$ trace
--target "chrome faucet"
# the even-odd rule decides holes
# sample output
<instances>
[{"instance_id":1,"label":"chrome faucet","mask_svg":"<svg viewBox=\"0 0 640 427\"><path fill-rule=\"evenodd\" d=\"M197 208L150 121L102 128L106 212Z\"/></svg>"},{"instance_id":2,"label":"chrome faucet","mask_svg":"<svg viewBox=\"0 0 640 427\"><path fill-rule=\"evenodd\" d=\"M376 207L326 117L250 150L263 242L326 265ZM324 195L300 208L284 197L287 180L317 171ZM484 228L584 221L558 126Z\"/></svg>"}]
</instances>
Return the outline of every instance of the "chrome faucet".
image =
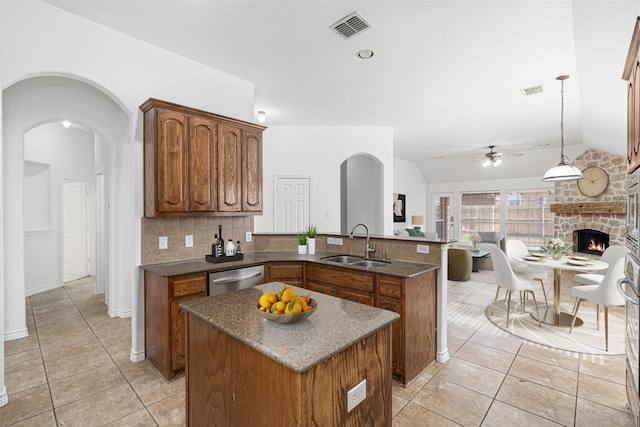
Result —
<instances>
[{"instance_id":1,"label":"chrome faucet","mask_svg":"<svg viewBox=\"0 0 640 427\"><path fill-rule=\"evenodd\" d=\"M354 231L358 226L362 226L365 228L366 232L365 254L365 259L369 259L370 258L369 254L372 252L375 252L375 242L372 248L370 245L370 241L369 230L366 224L362 223L357 223L359 224L354 225L350 233L349 238L351 239L355 238L353 236Z\"/></svg>"}]
</instances>

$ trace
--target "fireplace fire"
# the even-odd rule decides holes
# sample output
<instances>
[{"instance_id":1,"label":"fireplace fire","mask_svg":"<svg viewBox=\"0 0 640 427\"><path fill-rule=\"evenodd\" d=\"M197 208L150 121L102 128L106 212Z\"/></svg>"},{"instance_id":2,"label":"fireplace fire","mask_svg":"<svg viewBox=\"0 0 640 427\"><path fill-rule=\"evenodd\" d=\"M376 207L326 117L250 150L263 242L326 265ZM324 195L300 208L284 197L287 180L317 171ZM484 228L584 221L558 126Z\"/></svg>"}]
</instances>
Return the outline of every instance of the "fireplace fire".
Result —
<instances>
[{"instance_id":1,"label":"fireplace fire","mask_svg":"<svg viewBox=\"0 0 640 427\"><path fill-rule=\"evenodd\" d=\"M601 255L609 245L609 234L590 229L574 230L574 251L577 252L590 254Z\"/></svg>"}]
</instances>

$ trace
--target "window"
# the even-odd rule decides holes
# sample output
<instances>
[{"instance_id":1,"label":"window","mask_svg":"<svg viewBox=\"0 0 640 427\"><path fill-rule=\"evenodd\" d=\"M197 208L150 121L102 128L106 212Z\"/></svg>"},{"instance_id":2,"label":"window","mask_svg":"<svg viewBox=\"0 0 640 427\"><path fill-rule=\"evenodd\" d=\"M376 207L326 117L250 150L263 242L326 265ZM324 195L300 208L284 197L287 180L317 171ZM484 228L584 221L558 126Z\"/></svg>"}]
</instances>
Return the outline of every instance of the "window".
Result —
<instances>
[{"instance_id":1,"label":"window","mask_svg":"<svg viewBox=\"0 0 640 427\"><path fill-rule=\"evenodd\" d=\"M552 238L554 233L554 222L553 215L550 211L550 206L554 201L554 194L553 189L541 189L507 190L506 223L506 234L508 240L514 239L521 240L528 246L539 246L543 244L544 239Z\"/></svg>"},{"instance_id":2,"label":"window","mask_svg":"<svg viewBox=\"0 0 640 427\"><path fill-rule=\"evenodd\" d=\"M469 234L478 231L487 231L500 232L501 215L500 214L500 192L484 192L482 193L462 193L461 198L461 241L468 241Z\"/></svg>"}]
</instances>

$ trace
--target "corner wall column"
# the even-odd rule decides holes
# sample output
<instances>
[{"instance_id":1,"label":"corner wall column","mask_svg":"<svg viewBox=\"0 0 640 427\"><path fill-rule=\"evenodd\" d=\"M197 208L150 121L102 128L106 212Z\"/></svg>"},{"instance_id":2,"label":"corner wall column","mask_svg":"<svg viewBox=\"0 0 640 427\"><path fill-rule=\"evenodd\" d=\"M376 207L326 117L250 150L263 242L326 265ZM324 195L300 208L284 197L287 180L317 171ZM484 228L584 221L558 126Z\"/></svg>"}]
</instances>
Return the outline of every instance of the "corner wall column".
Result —
<instances>
[{"instance_id":1,"label":"corner wall column","mask_svg":"<svg viewBox=\"0 0 640 427\"><path fill-rule=\"evenodd\" d=\"M440 270L437 276L437 348L436 361L442 363L446 362L449 358L449 354L447 344L447 293L448 271L448 254L449 244L444 244L440 245L441 251Z\"/></svg>"}]
</instances>

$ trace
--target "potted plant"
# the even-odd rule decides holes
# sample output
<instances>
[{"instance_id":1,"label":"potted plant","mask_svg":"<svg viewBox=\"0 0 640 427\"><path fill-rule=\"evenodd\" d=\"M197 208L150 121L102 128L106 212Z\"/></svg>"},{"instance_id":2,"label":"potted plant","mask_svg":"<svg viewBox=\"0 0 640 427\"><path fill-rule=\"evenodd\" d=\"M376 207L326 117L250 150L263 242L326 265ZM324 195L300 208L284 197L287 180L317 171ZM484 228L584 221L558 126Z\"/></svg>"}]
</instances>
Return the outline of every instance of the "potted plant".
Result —
<instances>
[{"instance_id":1,"label":"potted plant","mask_svg":"<svg viewBox=\"0 0 640 427\"><path fill-rule=\"evenodd\" d=\"M297 234L298 246L298 254L306 254L307 252L307 237L306 233L302 232L302 233Z\"/></svg>"},{"instance_id":2,"label":"potted plant","mask_svg":"<svg viewBox=\"0 0 640 427\"><path fill-rule=\"evenodd\" d=\"M308 249L308 253L311 254L315 254L315 239L317 232L317 230L315 226L308 226L306 232L305 232L307 239Z\"/></svg>"}]
</instances>

